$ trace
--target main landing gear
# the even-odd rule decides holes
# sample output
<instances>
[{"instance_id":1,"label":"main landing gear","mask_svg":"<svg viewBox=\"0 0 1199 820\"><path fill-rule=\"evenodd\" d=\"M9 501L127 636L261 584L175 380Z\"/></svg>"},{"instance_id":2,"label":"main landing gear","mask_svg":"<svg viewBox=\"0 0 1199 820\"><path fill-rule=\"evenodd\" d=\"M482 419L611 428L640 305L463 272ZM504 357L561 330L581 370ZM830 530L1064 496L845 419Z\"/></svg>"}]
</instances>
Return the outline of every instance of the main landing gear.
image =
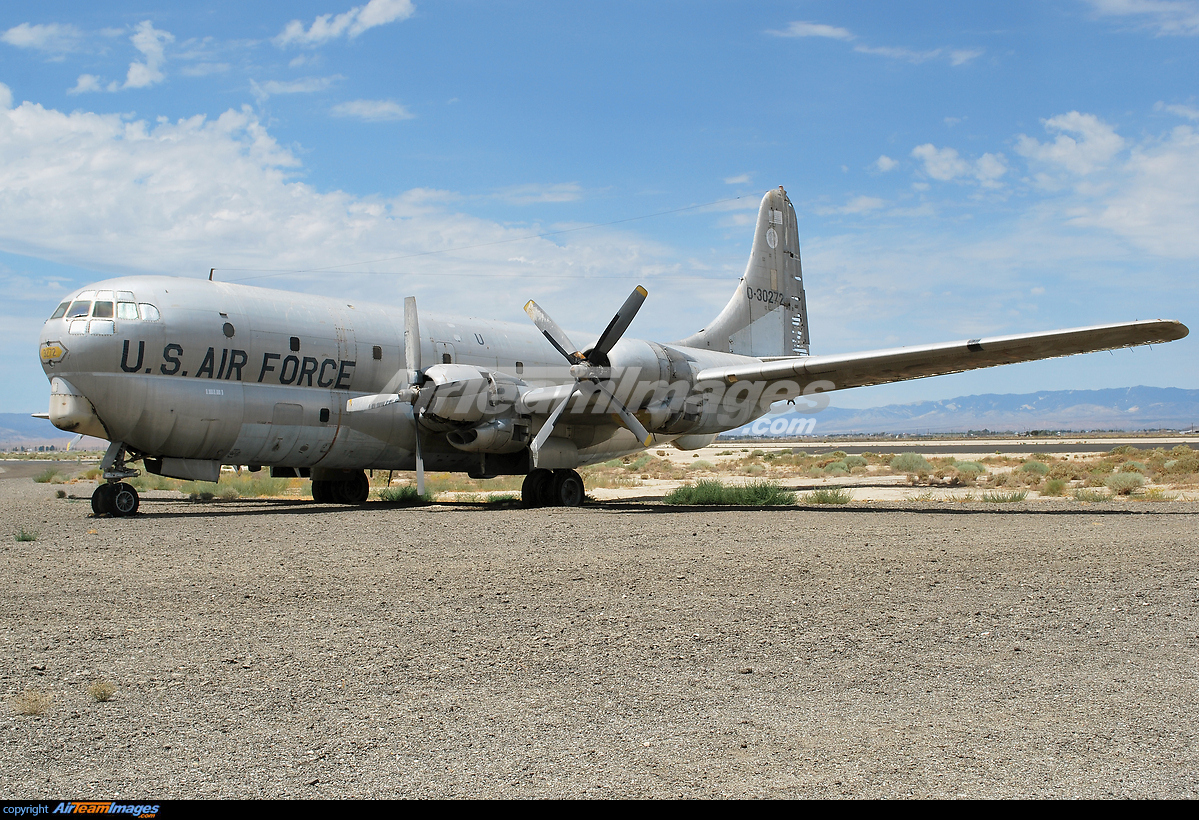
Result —
<instances>
[{"instance_id":1,"label":"main landing gear","mask_svg":"<svg viewBox=\"0 0 1199 820\"><path fill-rule=\"evenodd\" d=\"M365 503L369 495L370 489L369 481L365 473L360 470L340 480L332 480L312 479L312 492L313 500L318 503L333 503L353 505L359 505Z\"/></svg>"},{"instance_id":2,"label":"main landing gear","mask_svg":"<svg viewBox=\"0 0 1199 820\"><path fill-rule=\"evenodd\" d=\"M575 507L582 505L585 496L584 483L578 473L573 470L552 470L538 468L531 471L524 480L521 493L523 507L541 507L552 506Z\"/></svg>"},{"instance_id":3,"label":"main landing gear","mask_svg":"<svg viewBox=\"0 0 1199 820\"><path fill-rule=\"evenodd\" d=\"M135 477L141 473L126 464L127 452L122 442L111 442L101 463L102 479L105 483L100 484L93 493L91 501L92 510L95 515L110 515L116 517L124 517L136 514L140 505L140 499L136 489L122 479Z\"/></svg>"}]
</instances>

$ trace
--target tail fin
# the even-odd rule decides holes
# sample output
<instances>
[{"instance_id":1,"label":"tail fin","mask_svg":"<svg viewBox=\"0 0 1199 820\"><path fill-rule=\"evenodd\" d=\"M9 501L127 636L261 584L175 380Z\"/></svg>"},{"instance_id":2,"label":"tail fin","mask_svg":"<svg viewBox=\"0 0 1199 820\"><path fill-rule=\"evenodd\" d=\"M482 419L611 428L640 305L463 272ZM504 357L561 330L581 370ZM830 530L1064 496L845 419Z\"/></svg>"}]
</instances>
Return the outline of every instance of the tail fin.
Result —
<instances>
[{"instance_id":1,"label":"tail fin","mask_svg":"<svg viewBox=\"0 0 1199 820\"><path fill-rule=\"evenodd\" d=\"M761 202L750 259L736 292L717 318L705 328L677 343L683 346L717 350L757 357L779 357L808 355L809 347L806 301L802 281L798 228L795 210L781 185L766 194Z\"/></svg>"}]
</instances>

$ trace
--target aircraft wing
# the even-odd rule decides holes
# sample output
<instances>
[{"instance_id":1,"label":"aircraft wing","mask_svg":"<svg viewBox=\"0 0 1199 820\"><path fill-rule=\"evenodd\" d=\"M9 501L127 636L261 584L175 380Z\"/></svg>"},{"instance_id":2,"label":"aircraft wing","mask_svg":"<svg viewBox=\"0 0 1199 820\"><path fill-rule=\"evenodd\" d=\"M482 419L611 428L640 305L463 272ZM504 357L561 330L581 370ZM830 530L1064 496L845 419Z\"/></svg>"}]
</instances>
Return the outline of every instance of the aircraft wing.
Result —
<instances>
[{"instance_id":1,"label":"aircraft wing","mask_svg":"<svg viewBox=\"0 0 1199 820\"><path fill-rule=\"evenodd\" d=\"M794 380L802 386L816 380L826 380L836 385L829 390L873 385L960 372L992 366L1177 340L1189 335L1188 327L1175 320L1146 320L1132 322L887 349L839 355L802 357L770 360L702 370L696 381L768 381Z\"/></svg>"}]
</instances>

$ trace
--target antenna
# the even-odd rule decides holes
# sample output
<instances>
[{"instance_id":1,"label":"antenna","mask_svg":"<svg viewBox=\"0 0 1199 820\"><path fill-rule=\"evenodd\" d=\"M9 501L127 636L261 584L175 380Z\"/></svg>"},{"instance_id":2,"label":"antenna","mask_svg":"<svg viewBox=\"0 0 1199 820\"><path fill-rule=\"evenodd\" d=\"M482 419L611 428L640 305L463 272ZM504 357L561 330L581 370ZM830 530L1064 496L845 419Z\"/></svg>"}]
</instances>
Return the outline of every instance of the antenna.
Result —
<instances>
[{"instance_id":1,"label":"antenna","mask_svg":"<svg viewBox=\"0 0 1199 820\"><path fill-rule=\"evenodd\" d=\"M210 273L208 278L210 282L211 281L213 280L213 274L215 270L215 268L210 268Z\"/></svg>"}]
</instances>

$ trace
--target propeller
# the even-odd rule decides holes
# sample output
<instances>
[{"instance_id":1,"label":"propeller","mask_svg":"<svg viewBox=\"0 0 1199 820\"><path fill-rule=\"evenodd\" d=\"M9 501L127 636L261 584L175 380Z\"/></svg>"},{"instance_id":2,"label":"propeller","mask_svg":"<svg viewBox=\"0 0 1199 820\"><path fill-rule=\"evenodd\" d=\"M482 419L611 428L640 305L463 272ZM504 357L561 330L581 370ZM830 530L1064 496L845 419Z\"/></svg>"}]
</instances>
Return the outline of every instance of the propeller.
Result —
<instances>
[{"instance_id":1,"label":"propeller","mask_svg":"<svg viewBox=\"0 0 1199 820\"><path fill-rule=\"evenodd\" d=\"M416 477L418 494L424 496L424 466L421 443L420 419L425 408L419 407L420 389L426 378L421 367L421 350L418 315L415 297L406 297L404 308L404 341L407 387L397 393L368 395L350 399L347 403L347 412L361 412L377 409L396 403L403 402L412 404L415 427L415 447Z\"/></svg>"},{"instance_id":2,"label":"propeller","mask_svg":"<svg viewBox=\"0 0 1199 820\"><path fill-rule=\"evenodd\" d=\"M558 350L571 365L570 372L575 378L574 388L557 404L531 444L530 449L535 453L544 445L566 405L577 393L579 384L590 380L602 394L607 396L622 424L635 435L642 446L649 446L652 437L645 428L602 381L608 374L608 354L627 329L648 295L646 290L639 285L633 291L604 330L594 347L585 352L579 351L553 319L531 299L526 305L524 310L554 348Z\"/></svg>"}]
</instances>

